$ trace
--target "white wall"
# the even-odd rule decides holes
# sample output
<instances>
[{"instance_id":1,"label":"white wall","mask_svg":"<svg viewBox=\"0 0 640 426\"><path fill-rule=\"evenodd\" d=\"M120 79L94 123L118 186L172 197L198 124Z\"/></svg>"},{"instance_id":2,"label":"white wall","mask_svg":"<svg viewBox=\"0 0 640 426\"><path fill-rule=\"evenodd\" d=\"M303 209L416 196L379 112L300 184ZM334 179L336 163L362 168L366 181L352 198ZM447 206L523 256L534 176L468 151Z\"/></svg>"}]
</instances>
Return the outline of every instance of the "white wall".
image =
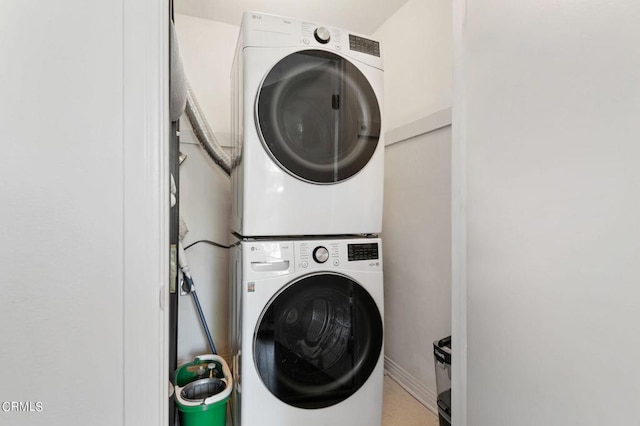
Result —
<instances>
[{"instance_id":1,"label":"white wall","mask_svg":"<svg viewBox=\"0 0 640 426\"><path fill-rule=\"evenodd\" d=\"M10 0L0 4L0 94L0 125L2 129L0 234L3 283L0 299L0 365L4 366L0 386L0 425L60 425L86 418L94 425L138 424L141 413L148 424L166 423L166 347L163 342L164 318L160 305L167 276L168 244L160 226L167 199L162 190L167 188L162 155L166 140L162 123L166 77L166 12L150 2L138 2L139 9L110 1L83 2L70 0L39 4ZM125 401L141 389L140 375L145 378L147 388L134 407ZM12 411L10 402L30 403L31 412ZM146 356L144 365L133 362L142 353ZM147 225L141 229L135 226L142 215ZM149 239L148 227L153 227L153 237Z\"/></svg>"},{"instance_id":2,"label":"white wall","mask_svg":"<svg viewBox=\"0 0 640 426\"><path fill-rule=\"evenodd\" d=\"M450 0L410 0L393 15L378 29L374 32L373 37L382 41L382 49L385 72L385 100L384 123L387 131L391 130L422 118L443 109L451 108L452 99L452 9Z\"/></svg>"},{"instance_id":3,"label":"white wall","mask_svg":"<svg viewBox=\"0 0 640 426\"><path fill-rule=\"evenodd\" d=\"M436 406L436 386L432 342L450 334L451 317L450 280L450 143L451 139L450 114L443 110L451 107L452 74L451 3L445 0L410 0L372 35L381 40L384 57L385 77L384 119L388 146L385 152L385 200L382 238L385 258L385 339L386 367L390 375L434 411Z\"/></svg>"},{"instance_id":4,"label":"white wall","mask_svg":"<svg viewBox=\"0 0 640 426\"><path fill-rule=\"evenodd\" d=\"M179 40L180 53L183 61L186 76L211 127L220 144L226 147L231 147L230 124L230 72L239 30L239 26L177 14L174 19Z\"/></svg>"},{"instance_id":5,"label":"white wall","mask_svg":"<svg viewBox=\"0 0 640 426\"><path fill-rule=\"evenodd\" d=\"M0 388L0 401L42 401L43 412L25 414L0 411L0 424L64 424L74 406L104 425L119 424L123 416L123 210L122 106L123 102L122 6L103 1L90 6L74 1L75 15L67 16L69 10L57 4L28 8L15 2L3 3L0 18L4 34L0 43L3 59L1 63L3 151L0 161L2 172L2 260L5 264L0 314L0 357L4 370ZM91 374L72 374L86 361L101 367ZM85 387L92 392L77 392ZM94 53L100 45L100 56Z\"/></svg>"},{"instance_id":6,"label":"white wall","mask_svg":"<svg viewBox=\"0 0 640 426\"><path fill-rule=\"evenodd\" d=\"M468 412L468 425L567 425L640 424L637 403L640 399L640 324L638 310L640 303L640 235L639 160L640 58L637 42L640 36L640 4L636 2L499 2L456 2L460 12L456 25L463 35L457 48L463 68L457 80L456 105L460 106L461 153L466 149L466 161L456 150L454 160L467 172L466 220L467 232L466 261L468 309Z\"/></svg>"},{"instance_id":7,"label":"white wall","mask_svg":"<svg viewBox=\"0 0 640 426\"><path fill-rule=\"evenodd\" d=\"M187 77L209 123L220 143L228 145L230 132L230 71L239 30L238 26L176 14L175 20L180 52ZM180 151L188 155L180 170L180 214L190 229L184 240L185 246L195 241L205 239L224 244L229 243L230 179L209 159L193 134L188 120L184 116L181 122ZM229 356L228 339L229 297L228 286L228 250L201 243L187 250L187 254L198 295L218 352L222 356ZM191 361L195 355L210 352L206 338L199 321L191 296L179 298L178 341L178 363Z\"/></svg>"},{"instance_id":8,"label":"white wall","mask_svg":"<svg viewBox=\"0 0 640 426\"><path fill-rule=\"evenodd\" d=\"M386 367L390 375L401 383L420 400L435 411L436 389L432 342L450 334L451 319L450 252L450 155L451 127L449 126L387 147L386 154L385 200L383 238L385 262L385 341Z\"/></svg>"}]
</instances>

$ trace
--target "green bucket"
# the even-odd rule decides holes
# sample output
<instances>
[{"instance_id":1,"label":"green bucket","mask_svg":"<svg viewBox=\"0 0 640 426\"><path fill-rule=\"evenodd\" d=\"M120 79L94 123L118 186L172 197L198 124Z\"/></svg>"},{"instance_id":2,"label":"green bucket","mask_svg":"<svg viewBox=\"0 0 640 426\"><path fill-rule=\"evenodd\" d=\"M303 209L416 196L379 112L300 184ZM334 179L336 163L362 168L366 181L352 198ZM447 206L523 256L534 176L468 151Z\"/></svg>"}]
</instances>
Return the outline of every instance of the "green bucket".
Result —
<instances>
[{"instance_id":1,"label":"green bucket","mask_svg":"<svg viewBox=\"0 0 640 426\"><path fill-rule=\"evenodd\" d=\"M217 355L200 355L194 361L183 365L175 373L175 395L176 405L179 411L181 426L226 426L226 407L231 394L233 384L230 371L224 359Z\"/></svg>"}]
</instances>

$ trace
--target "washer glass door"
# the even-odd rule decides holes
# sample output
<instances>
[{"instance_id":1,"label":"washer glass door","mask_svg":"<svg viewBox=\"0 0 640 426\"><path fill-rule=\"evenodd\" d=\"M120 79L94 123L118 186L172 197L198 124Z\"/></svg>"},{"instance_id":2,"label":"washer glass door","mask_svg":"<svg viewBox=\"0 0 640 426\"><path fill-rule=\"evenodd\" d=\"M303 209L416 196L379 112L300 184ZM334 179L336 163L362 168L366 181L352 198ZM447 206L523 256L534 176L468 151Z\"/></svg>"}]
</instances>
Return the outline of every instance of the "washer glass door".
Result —
<instances>
[{"instance_id":1,"label":"washer glass door","mask_svg":"<svg viewBox=\"0 0 640 426\"><path fill-rule=\"evenodd\" d=\"M346 59L330 52L319 50L304 50L287 56L278 62L265 77L258 94L256 105L256 117L258 129L265 147L277 164L288 173L305 181L321 184L331 184L350 178L364 168L375 152L380 137L381 127L380 110L376 96L370 84L360 70Z\"/></svg>"},{"instance_id":2,"label":"washer glass door","mask_svg":"<svg viewBox=\"0 0 640 426\"><path fill-rule=\"evenodd\" d=\"M254 338L254 355L255 365L263 382L273 395L289 405L308 409L328 407L344 400L353 394L368 380L380 357L383 341L383 325L379 310L371 296L362 286L345 276L331 273L323 273L305 277L287 286L273 298L266 307L257 326Z\"/></svg>"}]
</instances>

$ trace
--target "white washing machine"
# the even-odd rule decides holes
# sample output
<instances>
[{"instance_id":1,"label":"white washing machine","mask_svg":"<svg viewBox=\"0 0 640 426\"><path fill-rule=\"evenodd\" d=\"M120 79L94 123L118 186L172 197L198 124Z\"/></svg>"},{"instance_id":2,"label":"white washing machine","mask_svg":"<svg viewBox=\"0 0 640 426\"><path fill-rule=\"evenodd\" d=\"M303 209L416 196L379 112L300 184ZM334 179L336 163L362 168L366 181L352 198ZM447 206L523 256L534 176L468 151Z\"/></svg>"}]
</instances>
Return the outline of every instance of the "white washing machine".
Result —
<instances>
[{"instance_id":1,"label":"white washing machine","mask_svg":"<svg viewBox=\"0 0 640 426\"><path fill-rule=\"evenodd\" d=\"M379 42L348 31L271 15L244 13L232 71L232 121L233 143L231 180L232 184L232 232L245 237L365 234L379 234L382 228L384 149L382 119L383 73Z\"/></svg>"},{"instance_id":2,"label":"white washing machine","mask_svg":"<svg viewBox=\"0 0 640 426\"><path fill-rule=\"evenodd\" d=\"M232 249L232 307L231 342L234 383L236 384L231 402L234 426L376 426L381 424L383 381L383 274L380 238L360 239L249 241L238 242Z\"/></svg>"}]
</instances>

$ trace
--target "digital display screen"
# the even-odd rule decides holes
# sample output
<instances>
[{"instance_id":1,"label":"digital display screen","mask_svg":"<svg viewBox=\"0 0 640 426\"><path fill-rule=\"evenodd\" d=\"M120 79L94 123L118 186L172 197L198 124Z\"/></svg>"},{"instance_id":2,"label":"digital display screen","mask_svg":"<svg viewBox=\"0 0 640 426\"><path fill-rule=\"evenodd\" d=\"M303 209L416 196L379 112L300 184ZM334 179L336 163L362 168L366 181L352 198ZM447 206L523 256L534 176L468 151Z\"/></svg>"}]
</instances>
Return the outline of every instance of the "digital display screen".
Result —
<instances>
[{"instance_id":1,"label":"digital display screen","mask_svg":"<svg viewBox=\"0 0 640 426\"><path fill-rule=\"evenodd\" d=\"M349 44L351 50L360 52L374 56L380 57L380 47L379 42L361 37L349 34Z\"/></svg>"},{"instance_id":2,"label":"digital display screen","mask_svg":"<svg viewBox=\"0 0 640 426\"><path fill-rule=\"evenodd\" d=\"M362 244L348 244L348 261L353 261L379 259L378 247L378 243L366 243Z\"/></svg>"}]
</instances>

